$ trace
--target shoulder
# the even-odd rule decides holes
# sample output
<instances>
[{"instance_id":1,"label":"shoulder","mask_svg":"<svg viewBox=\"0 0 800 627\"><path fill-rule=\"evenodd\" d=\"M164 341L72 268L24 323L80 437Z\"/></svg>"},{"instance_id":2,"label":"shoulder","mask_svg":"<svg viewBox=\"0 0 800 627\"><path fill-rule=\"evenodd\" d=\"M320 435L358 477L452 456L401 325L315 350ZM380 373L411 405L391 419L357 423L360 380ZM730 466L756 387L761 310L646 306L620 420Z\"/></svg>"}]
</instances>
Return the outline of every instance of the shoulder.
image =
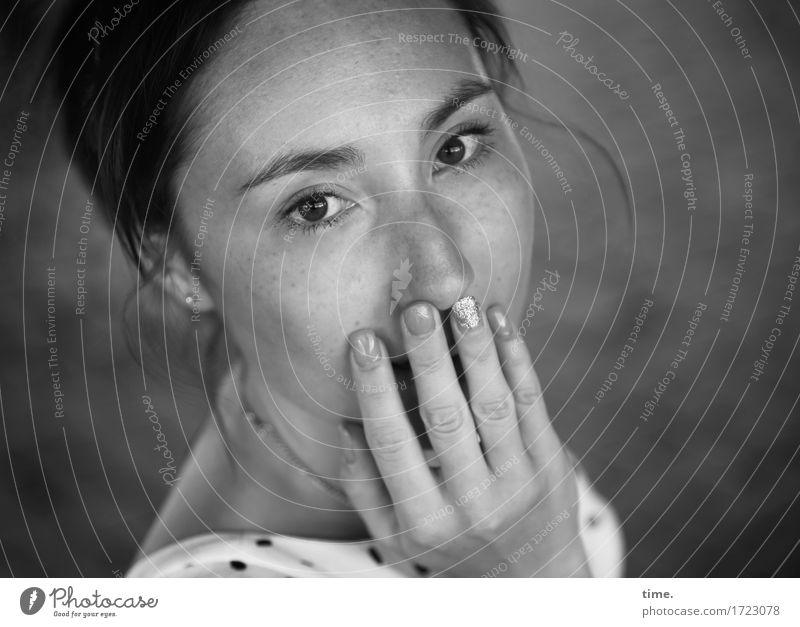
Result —
<instances>
[{"instance_id":1,"label":"shoulder","mask_svg":"<svg viewBox=\"0 0 800 627\"><path fill-rule=\"evenodd\" d=\"M267 533L246 532L201 534L164 547L138 559L127 573L126 577L403 577L401 570L383 563L369 542L347 542L299 538Z\"/></svg>"},{"instance_id":2,"label":"shoulder","mask_svg":"<svg viewBox=\"0 0 800 627\"><path fill-rule=\"evenodd\" d=\"M575 468L579 499L579 526L581 538L589 563L589 567L594 577L624 577L625 544L620 521L611 503L594 488L586 473L579 464Z\"/></svg>"}]
</instances>

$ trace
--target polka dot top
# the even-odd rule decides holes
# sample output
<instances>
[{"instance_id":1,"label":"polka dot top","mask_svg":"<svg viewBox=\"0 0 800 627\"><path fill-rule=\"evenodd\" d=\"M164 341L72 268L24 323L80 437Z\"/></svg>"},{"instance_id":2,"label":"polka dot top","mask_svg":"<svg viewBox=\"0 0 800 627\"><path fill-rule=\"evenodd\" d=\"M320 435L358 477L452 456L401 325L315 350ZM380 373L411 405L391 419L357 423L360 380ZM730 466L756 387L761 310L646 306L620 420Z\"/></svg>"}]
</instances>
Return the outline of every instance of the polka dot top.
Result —
<instances>
[{"instance_id":1,"label":"polka dot top","mask_svg":"<svg viewBox=\"0 0 800 627\"><path fill-rule=\"evenodd\" d=\"M127 573L127 577L429 577L429 569L422 562L408 561L390 563L376 543L365 541L337 541L301 538L269 533L247 532L218 532L199 535L178 541L139 559ZM580 498L579 509L581 536L588 557L590 570L595 577L619 577L623 575L624 543L617 516L607 501L593 490L580 466L577 475Z\"/></svg>"}]
</instances>

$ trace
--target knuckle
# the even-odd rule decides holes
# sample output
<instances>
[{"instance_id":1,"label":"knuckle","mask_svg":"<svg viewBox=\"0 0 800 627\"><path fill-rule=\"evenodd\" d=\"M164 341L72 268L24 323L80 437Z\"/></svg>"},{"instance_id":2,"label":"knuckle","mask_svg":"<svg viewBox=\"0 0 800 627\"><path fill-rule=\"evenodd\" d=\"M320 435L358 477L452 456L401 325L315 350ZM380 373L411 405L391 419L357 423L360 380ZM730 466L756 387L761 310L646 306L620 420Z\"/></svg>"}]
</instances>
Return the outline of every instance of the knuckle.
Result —
<instances>
[{"instance_id":1,"label":"knuckle","mask_svg":"<svg viewBox=\"0 0 800 627\"><path fill-rule=\"evenodd\" d=\"M495 358L495 347L493 343L485 344L481 349L477 351L474 360L479 364L484 364L491 361Z\"/></svg>"},{"instance_id":2,"label":"knuckle","mask_svg":"<svg viewBox=\"0 0 800 627\"><path fill-rule=\"evenodd\" d=\"M513 408L509 398L507 396L478 401L473 408L473 413L480 422L495 422L507 420L513 415Z\"/></svg>"},{"instance_id":3,"label":"knuckle","mask_svg":"<svg viewBox=\"0 0 800 627\"><path fill-rule=\"evenodd\" d=\"M378 457L387 460L392 460L396 459L403 454L410 440L410 434L407 429L400 427L390 427L376 430L368 436L369 444L373 454Z\"/></svg>"},{"instance_id":4,"label":"knuckle","mask_svg":"<svg viewBox=\"0 0 800 627\"><path fill-rule=\"evenodd\" d=\"M435 524L431 525L425 525L419 526L408 533L407 541L418 547L434 548L445 544L448 540L448 535L445 526L441 524Z\"/></svg>"},{"instance_id":5,"label":"knuckle","mask_svg":"<svg viewBox=\"0 0 800 627\"><path fill-rule=\"evenodd\" d=\"M540 389L527 385L518 387L514 392L515 401L521 406L528 407L535 405L540 399L542 395Z\"/></svg>"},{"instance_id":6,"label":"knuckle","mask_svg":"<svg viewBox=\"0 0 800 627\"><path fill-rule=\"evenodd\" d=\"M424 405L421 411L422 415L430 430L439 435L447 435L455 433L459 431L465 423L466 419L466 412L461 408L452 405L432 406Z\"/></svg>"},{"instance_id":7,"label":"knuckle","mask_svg":"<svg viewBox=\"0 0 800 627\"><path fill-rule=\"evenodd\" d=\"M427 351L418 351L416 355L412 354L413 363L419 372L424 372L425 374L429 374L438 372L444 367L445 359L442 355Z\"/></svg>"},{"instance_id":8,"label":"knuckle","mask_svg":"<svg viewBox=\"0 0 800 627\"><path fill-rule=\"evenodd\" d=\"M458 349L462 353L462 358L467 362L474 362L478 364L484 364L492 359L495 355L495 347L493 341L488 342L476 343L463 343Z\"/></svg>"},{"instance_id":9,"label":"knuckle","mask_svg":"<svg viewBox=\"0 0 800 627\"><path fill-rule=\"evenodd\" d=\"M527 347L523 339L518 336L510 341L506 355L506 361L513 366L520 366L525 365L528 361Z\"/></svg>"},{"instance_id":10,"label":"knuckle","mask_svg":"<svg viewBox=\"0 0 800 627\"><path fill-rule=\"evenodd\" d=\"M485 541L492 541L496 539L499 534L503 531L504 522L501 517L495 514L488 514L475 521L472 527L473 534Z\"/></svg>"}]
</instances>

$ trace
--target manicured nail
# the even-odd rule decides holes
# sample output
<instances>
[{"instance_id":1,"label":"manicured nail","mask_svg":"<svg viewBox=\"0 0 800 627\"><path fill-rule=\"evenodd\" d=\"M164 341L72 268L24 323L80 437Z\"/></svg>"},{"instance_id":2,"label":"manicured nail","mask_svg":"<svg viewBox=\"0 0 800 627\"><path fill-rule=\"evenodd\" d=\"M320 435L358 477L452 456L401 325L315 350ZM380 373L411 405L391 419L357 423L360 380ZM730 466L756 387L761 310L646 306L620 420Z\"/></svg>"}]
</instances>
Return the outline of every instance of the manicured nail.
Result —
<instances>
[{"instance_id":1,"label":"manicured nail","mask_svg":"<svg viewBox=\"0 0 800 627\"><path fill-rule=\"evenodd\" d=\"M369 368L375 365L377 361L381 358L381 348L373 332L369 331L361 331L356 335L354 343L355 347L354 355L358 365L364 368Z\"/></svg>"},{"instance_id":2,"label":"manicured nail","mask_svg":"<svg viewBox=\"0 0 800 627\"><path fill-rule=\"evenodd\" d=\"M347 464L353 464L356 459L356 455L353 444L352 438L344 425L340 423L339 425L340 437L340 442L344 459Z\"/></svg>"},{"instance_id":3,"label":"manicured nail","mask_svg":"<svg viewBox=\"0 0 800 627\"><path fill-rule=\"evenodd\" d=\"M503 337L510 337L512 334L512 330L504 313L497 308L494 308L489 311L489 318L493 326L495 327L497 334Z\"/></svg>"},{"instance_id":4,"label":"manicured nail","mask_svg":"<svg viewBox=\"0 0 800 627\"><path fill-rule=\"evenodd\" d=\"M482 323L479 306L475 299L471 296L465 296L456 301L452 308L458 327L463 332L480 327Z\"/></svg>"},{"instance_id":5,"label":"manicured nail","mask_svg":"<svg viewBox=\"0 0 800 627\"><path fill-rule=\"evenodd\" d=\"M407 327L410 333L417 336L425 336L431 333L435 329L436 323L433 310L431 306L425 303L417 303L407 308L404 312L404 319Z\"/></svg>"}]
</instances>

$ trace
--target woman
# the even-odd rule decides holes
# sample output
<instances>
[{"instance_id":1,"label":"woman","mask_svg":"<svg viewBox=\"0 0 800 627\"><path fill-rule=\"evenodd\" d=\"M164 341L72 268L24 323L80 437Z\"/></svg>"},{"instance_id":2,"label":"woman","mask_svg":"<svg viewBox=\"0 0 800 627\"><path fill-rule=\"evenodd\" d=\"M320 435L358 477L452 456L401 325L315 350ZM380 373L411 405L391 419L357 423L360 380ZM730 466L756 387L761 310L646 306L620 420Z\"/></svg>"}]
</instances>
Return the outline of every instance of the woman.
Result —
<instances>
[{"instance_id":1,"label":"woman","mask_svg":"<svg viewBox=\"0 0 800 627\"><path fill-rule=\"evenodd\" d=\"M590 487L553 431L518 323L530 301L534 208L531 178L505 102L517 78L501 19L490 2L256 2L133 3L109 25L77 9L65 22L68 32L60 82L70 137L82 169L142 275L141 308L152 298L169 340L179 339L200 364L211 414L128 575L335 576L566 576L619 575L622 561L621 536L611 508Z\"/></svg>"}]
</instances>

